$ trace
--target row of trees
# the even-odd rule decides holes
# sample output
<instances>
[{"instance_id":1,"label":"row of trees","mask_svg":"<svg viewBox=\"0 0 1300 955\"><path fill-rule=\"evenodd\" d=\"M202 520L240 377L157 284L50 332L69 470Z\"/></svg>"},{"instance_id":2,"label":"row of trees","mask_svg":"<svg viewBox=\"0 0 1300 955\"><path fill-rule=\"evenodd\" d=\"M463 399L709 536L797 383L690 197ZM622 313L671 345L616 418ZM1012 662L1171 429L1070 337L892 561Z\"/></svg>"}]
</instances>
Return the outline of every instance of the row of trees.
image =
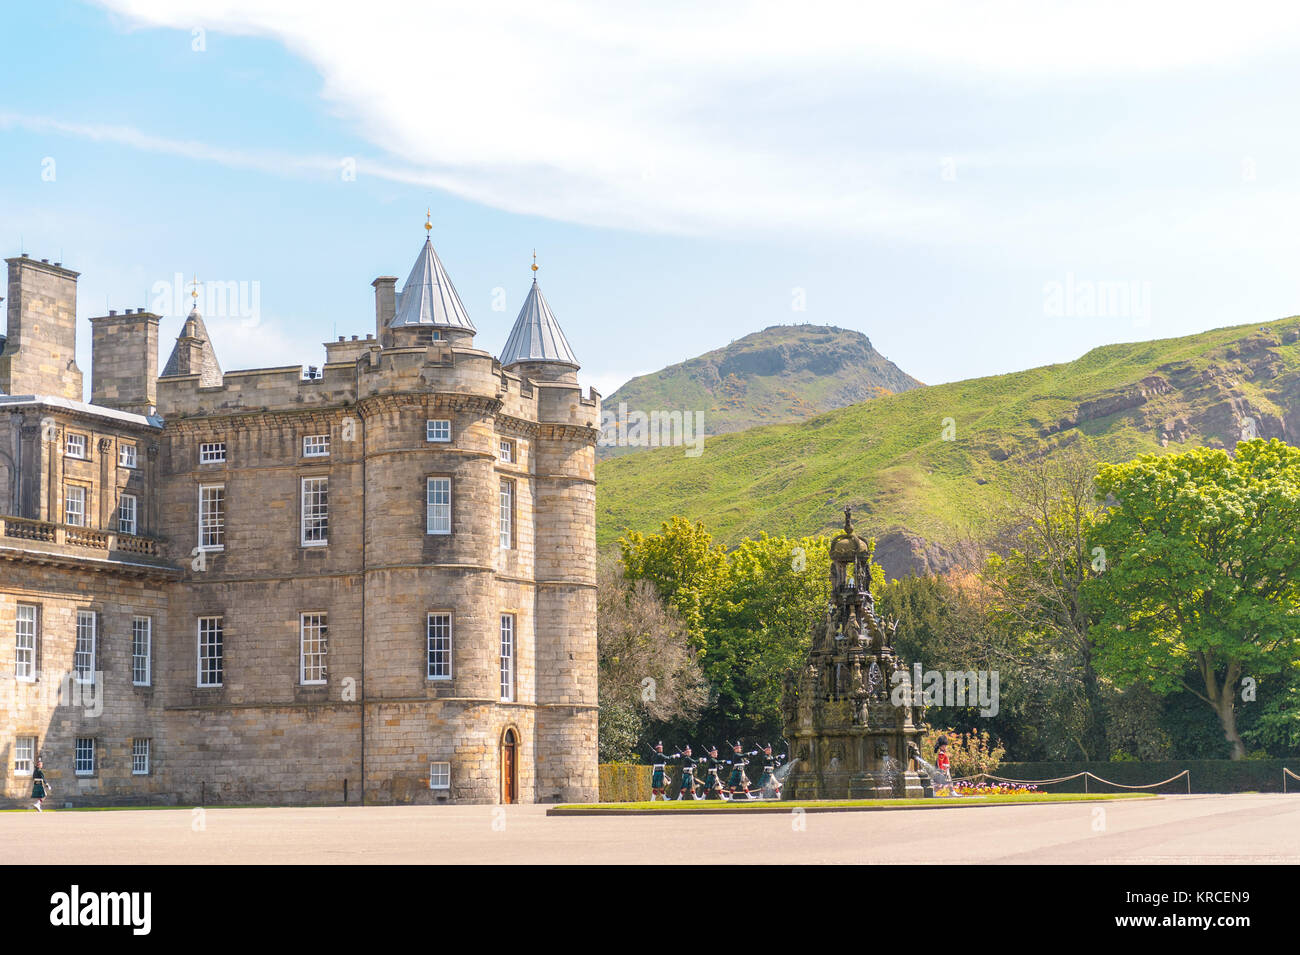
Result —
<instances>
[{"instance_id":1,"label":"row of trees","mask_svg":"<svg viewBox=\"0 0 1300 955\"><path fill-rule=\"evenodd\" d=\"M965 572L885 583L878 567L872 573L878 611L901 620L895 644L904 657L929 669L998 670L1002 697L997 717L949 708L929 713L931 721L956 732L989 732L1011 759L1244 757L1249 751L1282 754L1300 749L1300 451L1277 440L1240 443L1234 454L1204 448L1099 467L1077 450L1016 466L1012 507L991 520L983 565ZM653 535L627 534L600 571L601 758L630 759L658 736L671 745L713 743L733 736L778 738L781 674L801 662L828 597L827 539L760 537L728 552L713 542L705 527L675 517Z\"/></svg>"}]
</instances>

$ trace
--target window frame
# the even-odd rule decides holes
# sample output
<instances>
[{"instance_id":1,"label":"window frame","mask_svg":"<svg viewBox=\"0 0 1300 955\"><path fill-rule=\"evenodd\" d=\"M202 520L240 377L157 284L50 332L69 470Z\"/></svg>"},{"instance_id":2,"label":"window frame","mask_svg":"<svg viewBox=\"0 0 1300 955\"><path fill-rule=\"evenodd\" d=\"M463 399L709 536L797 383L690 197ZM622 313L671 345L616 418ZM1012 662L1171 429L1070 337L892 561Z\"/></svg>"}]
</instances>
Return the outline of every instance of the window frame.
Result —
<instances>
[{"instance_id":1,"label":"window frame","mask_svg":"<svg viewBox=\"0 0 1300 955\"><path fill-rule=\"evenodd\" d=\"M299 614L299 686L328 685L328 613L323 611L308 611ZM316 618L316 633L315 640L319 648L309 654L307 649L308 633L308 618ZM318 678L308 679L308 656L320 658L311 667L320 673Z\"/></svg>"},{"instance_id":2,"label":"window frame","mask_svg":"<svg viewBox=\"0 0 1300 955\"><path fill-rule=\"evenodd\" d=\"M515 509L516 483L513 479L503 478L500 481L498 517L499 545L502 550L513 550L515 546Z\"/></svg>"},{"instance_id":3,"label":"window frame","mask_svg":"<svg viewBox=\"0 0 1300 955\"><path fill-rule=\"evenodd\" d=\"M77 610L75 629L73 669L74 680L79 685L94 685L95 679L98 644L98 630L99 614L92 610ZM89 622L89 650L83 649L83 637L86 632L82 625ZM88 657L88 667L83 662L83 657Z\"/></svg>"},{"instance_id":4,"label":"window frame","mask_svg":"<svg viewBox=\"0 0 1300 955\"><path fill-rule=\"evenodd\" d=\"M119 498L117 529L118 534L138 535L138 498L136 494L122 493ZM127 501L131 502L129 530L123 526L125 520L124 507Z\"/></svg>"},{"instance_id":5,"label":"window frame","mask_svg":"<svg viewBox=\"0 0 1300 955\"><path fill-rule=\"evenodd\" d=\"M15 610L15 678L19 682L33 683L37 682L37 670L40 627L40 605L25 603L17 603ZM30 647L23 647L22 638L27 635L23 633L23 612L31 610ZM24 676L22 655L24 650L30 652L30 659L27 663L28 672Z\"/></svg>"},{"instance_id":6,"label":"window frame","mask_svg":"<svg viewBox=\"0 0 1300 955\"><path fill-rule=\"evenodd\" d=\"M452 439L451 430L451 419L426 419L426 442L433 443L450 443ZM445 425L445 436L435 436L435 426L442 426ZM438 427L437 431L440 433L443 429Z\"/></svg>"},{"instance_id":7,"label":"window frame","mask_svg":"<svg viewBox=\"0 0 1300 955\"><path fill-rule=\"evenodd\" d=\"M433 682L448 682L453 679L454 669L454 625L453 614L449 612L431 611L426 614L426 680ZM435 620L440 624L445 623L445 633L434 634ZM434 662L445 654L445 667L440 667ZM445 647L435 647L435 640L445 641ZM436 671L445 668L445 673Z\"/></svg>"},{"instance_id":8,"label":"window frame","mask_svg":"<svg viewBox=\"0 0 1300 955\"><path fill-rule=\"evenodd\" d=\"M63 522L66 526L75 527L88 527L87 516L90 498L89 488L85 485L73 482L64 482L64 503ZM72 520L74 515L71 508L74 498L73 491L79 492L79 509L78 520Z\"/></svg>"},{"instance_id":9,"label":"window frame","mask_svg":"<svg viewBox=\"0 0 1300 955\"><path fill-rule=\"evenodd\" d=\"M212 484L198 484L198 506L197 510L198 528L198 549L205 552L223 552L225 547L226 486L224 482ZM220 491L220 520L218 524L205 523L204 496L205 491ZM215 544L204 544L206 530L212 531L214 537L219 537L220 542Z\"/></svg>"},{"instance_id":10,"label":"window frame","mask_svg":"<svg viewBox=\"0 0 1300 955\"><path fill-rule=\"evenodd\" d=\"M426 536L446 536L451 534L453 529L453 520L454 492L453 479L446 475L427 475L425 501L426 509ZM445 482L446 488L446 502L440 502L433 500L435 489L438 485ZM435 528L435 514L441 516L441 510L435 512L435 508L445 508L445 528Z\"/></svg>"},{"instance_id":11,"label":"window frame","mask_svg":"<svg viewBox=\"0 0 1300 955\"><path fill-rule=\"evenodd\" d=\"M224 615L205 615L197 617L196 628L196 685L200 688L219 688L224 686ZM213 621L217 623L208 630L209 650L215 649L215 653L210 652L205 658L204 651L204 624ZM220 678L215 682L204 682L205 673L215 673ZM216 661L215 667L209 663L205 672L204 661Z\"/></svg>"},{"instance_id":12,"label":"window frame","mask_svg":"<svg viewBox=\"0 0 1300 955\"><path fill-rule=\"evenodd\" d=\"M14 755L14 764L13 773L15 777L30 777L34 774L37 751L37 737L31 736L19 736L15 738ZM28 755L25 760L22 755L24 749L30 747ZM25 761L27 765L25 770L21 767ZM25 742L29 746L24 747Z\"/></svg>"},{"instance_id":13,"label":"window frame","mask_svg":"<svg viewBox=\"0 0 1300 955\"><path fill-rule=\"evenodd\" d=\"M429 789L439 791L451 790L451 761L430 761Z\"/></svg>"},{"instance_id":14,"label":"window frame","mask_svg":"<svg viewBox=\"0 0 1300 955\"><path fill-rule=\"evenodd\" d=\"M320 458L329 457L331 452L331 437L329 433L322 434L304 435L302 439L302 458ZM320 442L316 450L309 450L309 442Z\"/></svg>"},{"instance_id":15,"label":"window frame","mask_svg":"<svg viewBox=\"0 0 1300 955\"><path fill-rule=\"evenodd\" d=\"M305 547L327 546L329 534L328 493L329 480L328 476L316 475L300 478L300 546ZM315 532L321 532L320 522L323 522L324 538L316 540L308 540L308 482L323 484L323 502L314 502L312 507L323 507L323 517L316 515L310 519L318 523L311 528Z\"/></svg>"},{"instance_id":16,"label":"window frame","mask_svg":"<svg viewBox=\"0 0 1300 955\"><path fill-rule=\"evenodd\" d=\"M517 694L516 680L517 676L515 663L518 648L517 637L517 615L503 612L500 616L500 639L500 702L515 702Z\"/></svg>"},{"instance_id":17,"label":"window frame","mask_svg":"<svg viewBox=\"0 0 1300 955\"><path fill-rule=\"evenodd\" d=\"M222 464L227 462L228 443L224 441L202 442L199 445L198 461L199 465Z\"/></svg>"},{"instance_id":18,"label":"window frame","mask_svg":"<svg viewBox=\"0 0 1300 955\"><path fill-rule=\"evenodd\" d=\"M152 620L151 616L134 615L131 622L132 652L132 686L147 687L152 686ZM139 678L140 668L136 663L143 658L144 663L143 670L143 679ZM137 652L142 631L143 638L144 654ZM143 632L139 626L144 623Z\"/></svg>"},{"instance_id":19,"label":"window frame","mask_svg":"<svg viewBox=\"0 0 1300 955\"><path fill-rule=\"evenodd\" d=\"M97 745L95 737L76 737L74 744L74 775L78 777L92 777L96 775L97 767ZM89 768L83 769L83 743L89 744Z\"/></svg>"},{"instance_id":20,"label":"window frame","mask_svg":"<svg viewBox=\"0 0 1300 955\"><path fill-rule=\"evenodd\" d=\"M151 774L151 740L147 738L132 738L131 758L132 762L131 775L136 776L146 776ZM143 755L144 769L139 769L141 755ZM140 744L143 744L143 754L140 753Z\"/></svg>"},{"instance_id":21,"label":"window frame","mask_svg":"<svg viewBox=\"0 0 1300 955\"><path fill-rule=\"evenodd\" d=\"M517 443L512 439L503 437L499 439L499 459L504 463L517 463L516 459Z\"/></svg>"},{"instance_id":22,"label":"window frame","mask_svg":"<svg viewBox=\"0 0 1300 955\"><path fill-rule=\"evenodd\" d=\"M64 456L78 460L89 460L89 436L84 433L65 431ZM74 439L79 439L79 450L74 450Z\"/></svg>"},{"instance_id":23,"label":"window frame","mask_svg":"<svg viewBox=\"0 0 1300 955\"><path fill-rule=\"evenodd\" d=\"M129 469L136 469L138 466L138 448L136 444L131 442L119 443L118 466Z\"/></svg>"}]
</instances>

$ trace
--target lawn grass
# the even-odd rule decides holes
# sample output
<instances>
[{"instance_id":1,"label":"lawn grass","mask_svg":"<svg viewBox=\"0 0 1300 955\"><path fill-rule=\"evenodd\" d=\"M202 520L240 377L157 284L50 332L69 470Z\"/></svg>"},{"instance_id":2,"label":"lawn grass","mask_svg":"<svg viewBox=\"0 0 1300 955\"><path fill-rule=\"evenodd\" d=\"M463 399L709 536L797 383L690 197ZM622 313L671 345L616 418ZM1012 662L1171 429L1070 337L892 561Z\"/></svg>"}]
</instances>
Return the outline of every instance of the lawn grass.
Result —
<instances>
[{"instance_id":1,"label":"lawn grass","mask_svg":"<svg viewBox=\"0 0 1300 955\"><path fill-rule=\"evenodd\" d=\"M694 800L661 802L562 804L548 810L548 815L584 815L713 812L788 812L798 809L808 812L859 811L955 808L1002 805L1023 805L1057 803L1070 803L1161 798L1154 793L1109 793L1087 794L1051 793L1026 793L933 798L868 799L848 800L787 800L726 801Z\"/></svg>"}]
</instances>

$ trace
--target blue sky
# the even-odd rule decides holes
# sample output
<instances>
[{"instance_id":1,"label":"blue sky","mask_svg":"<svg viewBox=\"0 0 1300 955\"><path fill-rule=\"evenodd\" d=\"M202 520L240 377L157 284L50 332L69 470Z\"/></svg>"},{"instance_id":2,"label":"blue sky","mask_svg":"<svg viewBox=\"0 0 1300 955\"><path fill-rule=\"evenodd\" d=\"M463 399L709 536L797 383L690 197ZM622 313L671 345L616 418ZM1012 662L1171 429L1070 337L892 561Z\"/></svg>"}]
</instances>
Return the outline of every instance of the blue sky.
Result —
<instances>
[{"instance_id":1,"label":"blue sky","mask_svg":"<svg viewBox=\"0 0 1300 955\"><path fill-rule=\"evenodd\" d=\"M434 242L479 330L479 345L498 351L527 290L532 248L537 247L543 287L592 383L606 393L627 378L697 354L771 324L806 322L858 328L905 371L933 383L1073 359L1095 345L1176 335L1300 313L1295 224L1300 219L1299 12L1276 4L1115 3L839 4L536 3L311 5L235 0L57 0L8 8L0 48L0 252L56 259L80 271L80 317L153 303L155 284L183 275L258 285L259 315L210 316L209 326L224 368L320 363L325 339L373 330L372 278L407 274L421 244L425 207L433 208ZM1103 283L1133 295L1109 310L1052 304ZM163 323L164 359L182 318L172 311ZM81 327L82 365L89 372L88 327Z\"/></svg>"}]
</instances>

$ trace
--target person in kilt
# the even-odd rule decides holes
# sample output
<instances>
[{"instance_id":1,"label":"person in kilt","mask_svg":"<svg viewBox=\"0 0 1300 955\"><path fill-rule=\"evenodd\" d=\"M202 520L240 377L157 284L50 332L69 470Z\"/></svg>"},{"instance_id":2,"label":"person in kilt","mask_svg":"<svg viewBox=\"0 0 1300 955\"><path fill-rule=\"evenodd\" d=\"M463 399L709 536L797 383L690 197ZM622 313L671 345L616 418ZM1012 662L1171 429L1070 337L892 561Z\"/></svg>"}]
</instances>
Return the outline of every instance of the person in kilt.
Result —
<instances>
[{"instance_id":1,"label":"person in kilt","mask_svg":"<svg viewBox=\"0 0 1300 955\"><path fill-rule=\"evenodd\" d=\"M50 794L51 790L43 772L43 762L38 756L36 760L33 775L32 797L34 801L34 808L39 812L43 811L42 801Z\"/></svg>"},{"instance_id":2,"label":"person in kilt","mask_svg":"<svg viewBox=\"0 0 1300 955\"><path fill-rule=\"evenodd\" d=\"M748 762L742 750L742 745L739 741L732 745L733 755L729 762L732 768L727 784L727 788L733 796L741 796L749 798L750 782L744 769Z\"/></svg>"},{"instance_id":3,"label":"person in kilt","mask_svg":"<svg viewBox=\"0 0 1300 955\"><path fill-rule=\"evenodd\" d=\"M698 784L694 775L697 762L693 757L691 747L687 745L671 758L681 760L681 785L679 791L678 800L689 798L696 799L696 791Z\"/></svg>"},{"instance_id":4,"label":"person in kilt","mask_svg":"<svg viewBox=\"0 0 1300 955\"><path fill-rule=\"evenodd\" d=\"M703 784L706 799L726 799L727 795L720 777L720 769L722 764L716 745L708 747L706 756L701 758L701 764L705 773Z\"/></svg>"},{"instance_id":5,"label":"person in kilt","mask_svg":"<svg viewBox=\"0 0 1300 955\"><path fill-rule=\"evenodd\" d=\"M766 796L773 798L780 798L781 785L775 774L780 764L781 756L773 756L772 744L768 743L763 747L762 754L763 769L757 784L758 790Z\"/></svg>"},{"instance_id":6,"label":"person in kilt","mask_svg":"<svg viewBox=\"0 0 1300 955\"><path fill-rule=\"evenodd\" d=\"M661 800L666 801L665 791L667 780L667 756L664 754L662 740L653 747L652 766L652 788L651 801L655 801L656 797Z\"/></svg>"}]
</instances>

